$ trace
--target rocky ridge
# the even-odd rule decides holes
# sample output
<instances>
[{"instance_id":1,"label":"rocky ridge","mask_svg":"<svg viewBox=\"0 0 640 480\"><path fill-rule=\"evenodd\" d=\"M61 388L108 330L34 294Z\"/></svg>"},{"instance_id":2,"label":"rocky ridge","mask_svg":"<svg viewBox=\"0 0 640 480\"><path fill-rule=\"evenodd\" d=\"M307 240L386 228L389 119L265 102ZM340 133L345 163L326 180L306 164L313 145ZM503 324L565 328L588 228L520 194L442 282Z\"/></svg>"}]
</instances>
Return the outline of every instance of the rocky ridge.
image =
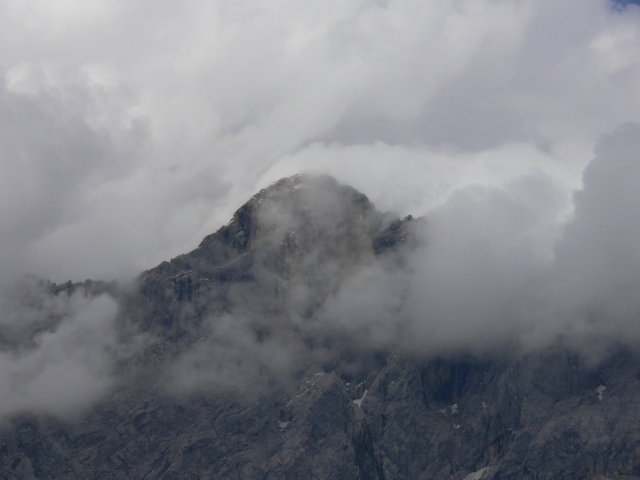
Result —
<instances>
[{"instance_id":1,"label":"rocky ridge","mask_svg":"<svg viewBox=\"0 0 640 480\"><path fill-rule=\"evenodd\" d=\"M229 224L205 238L195 250L140 274L136 291L126 293L100 283L49 286L50 295L67 295L78 288L95 295L109 293L120 301L119 323L146 336L144 347L131 365L122 365L123 372L114 391L78 421L24 413L0 429L0 479L168 478L277 479L283 478L438 479L469 480L504 479L640 479L640 360L634 352L614 348L608 357L595 365L559 345L518 357L475 358L461 354L438 358L364 346L353 339L320 325L319 312L345 280L378 261L392 268L403 268L416 241L415 220L379 213L364 195L327 177L294 176L280 181L255 195L235 213ZM242 326L242 337L254 351L273 344L265 355L273 356L280 347L297 348L286 369L272 367L269 360L246 350L238 359L243 382L224 383L209 371L215 363L238 352L225 350L229 339L219 325ZM203 386L178 393L165 386L174 365L194 350L212 355L197 358L212 360L196 378Z\"/></svg>"}]
</instances>

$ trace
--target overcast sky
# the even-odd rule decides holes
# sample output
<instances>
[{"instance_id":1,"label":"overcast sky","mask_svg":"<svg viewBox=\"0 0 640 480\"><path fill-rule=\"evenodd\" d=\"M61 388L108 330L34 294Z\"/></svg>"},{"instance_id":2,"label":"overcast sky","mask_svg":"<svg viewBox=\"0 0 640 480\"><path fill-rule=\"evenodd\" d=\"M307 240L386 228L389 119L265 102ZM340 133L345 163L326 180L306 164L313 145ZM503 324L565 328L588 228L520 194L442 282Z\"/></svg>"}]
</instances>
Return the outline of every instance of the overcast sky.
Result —
<instances>
[{"instance_id":1,"label":"overcast sky","mask_svg":"<svg viewBox=\"0 0 640 480\"><path fill-rule=\"evenodd\" d=\"M535 213L535 220L504 216L495 221L534 224L532 249L540 256L553 255L554 225L563 223L572 212L573 194L599 140L624 122L640 120L640 6L616 6L608 0L332 0L302 2L289 0L77 1L0 0L0 279L4 284L27 272L55 281L129 278L159 262L196 247L202 237L227 222L233 211L258 189L285 175L307 170L329 173L365 192L380 209L422 215L450 202L452 211L479 192L496 187L520 197ZM633 147L632 140L608 151Z\"/></svg>"}]
</instances>

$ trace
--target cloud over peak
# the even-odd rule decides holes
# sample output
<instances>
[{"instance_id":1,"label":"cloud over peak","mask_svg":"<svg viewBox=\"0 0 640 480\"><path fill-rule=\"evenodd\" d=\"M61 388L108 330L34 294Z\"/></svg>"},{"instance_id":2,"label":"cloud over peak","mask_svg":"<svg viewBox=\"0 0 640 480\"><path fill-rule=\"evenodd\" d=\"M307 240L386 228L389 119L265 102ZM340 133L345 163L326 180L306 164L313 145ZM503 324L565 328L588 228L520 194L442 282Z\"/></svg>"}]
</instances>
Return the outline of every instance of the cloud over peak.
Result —
<instances>
[{"instance_id":1,"label":"cloud over peak","mask_svg":"<svg viewBox=\"0 0 640 480\"><path fill-rule=\"evenodd\" d=\"M496 339L514 339L533 346L559 334L576 337L606 332L616 338L636 339L638 241L638 124L640 120L640 9L630 1L566 0L329 1L318 5L287 0L242 2L189 0L179 4L114 1L49 3L0 1L0 287L5 288L26 272L50 280L131 279L139 272L196 247L202 238L218 229L249 196L279 178L301 172L325 173L367 194L379 210L427 217L426 246L415 254L413 278L386 277L376 269L358 275L326 310L329 318L345 307L361 330L371 313L358 313L350 299L369 299L369 291L385 290L408 301L405 319L421 345L449 348L490 345ZM380 295L380 312L397 312L397 301Z\"/></svg>"}]
</instances>

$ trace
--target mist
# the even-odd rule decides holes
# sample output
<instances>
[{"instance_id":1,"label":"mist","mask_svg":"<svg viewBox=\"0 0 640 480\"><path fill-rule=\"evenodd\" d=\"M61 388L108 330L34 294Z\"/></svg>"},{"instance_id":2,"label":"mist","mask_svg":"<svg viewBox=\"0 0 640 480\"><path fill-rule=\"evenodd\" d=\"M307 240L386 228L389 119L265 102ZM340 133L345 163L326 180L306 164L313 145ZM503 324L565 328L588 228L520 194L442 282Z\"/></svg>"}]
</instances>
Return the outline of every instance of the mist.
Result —
<instances>
[{"instance_id":1,"label":"mist","mask_svg":"<svg viewBox=\"0 0 640 480\"><path fill-rule=\"evenodd\" d=\"M396 352L425 359L460 354L492 358L512 357L560 344L595 363L612 347L637 345L640 340L639 215L640 124L627 122L601 138L583 174L582 187L574 192L569 215L561 186L546 174L527 174L500 187L471 185L457 189L445 202L407 224L411 235L391 250L376 255L369 236L397 217L374 210L355 190L342 187L328 177L303 176L302 188L289 179L284 193L261 193L257 195L250 281L238 281L225 293L222 311L216 303L203 320L190 320L198 309L192 301L182 300L179 317L188 341L168 348L159 325L144 333L134 319L125 332L118 309L118 300L106 293L98 295L81 288L52 295L50 283L29 279L6 295L3 305L0 418L30 411L74 419L132 379L117 366L134 358L139 364L155 344L167 351L145 375L153 374L158 390L177 397L210 391L241 391L269 388L291 388L297 376L313 364L337 369L348 379L364 372L378 352Z\"/></svg>"},{"instance_id":2,"label":"mist","mask_svg":"<svg viewBox=\"0 0 640 480\"><path fill-rule=\"evenodd\" d=\"M458 189L443 203L426 214L417 225L418 247L409 253L404 268L370 267L346 282L329 300L325 314L363 342L425 356L461 353L479 355L519 354L561 343L587 357L598 358L609 348L617 345L636 346L639 340L640 296L639 232L640 124L626 123L600 139L584 172L582 186L572 195L572 207L568 215L562 189L552 178L543 174L524 175L500 187L470 186Z\"/></svg>"},{"instance_id":3,"label":"mist","mask_svg":"<svg viewBox=\"0 0 640 480\"><path fill-rule=\"evenodd\" d=\"M204 319L203 339L165 366L169 389L228 388L295 375L298 363L309 354L318 363L330 361L328 338L343 335L342 350L398 350L422 355L532 350L561 341L596 357L611 344L638 342L638 178L640 102L640 7L631 2L600 0L525 0L505 3L487 0L326 2L321 6L288 1L239 3L190 0L177 6L124 2L69 2L54 7L34 2L0 2L0 285L3 291L0 416L27 410L62 415L89 408L118 384L113 367L134 353L119 348L117 301L105 294L97 298L76 294L25 304L12 288L28 274L58 283L88 279L131 283L139 273L196 247L202 238L226 224L234 211L257 191L282 177L301 172L328 174L366 194L379 211L416 217L417 249L403 253L403 262L363 259L359 268L343 272L342 264L328 265L323 278L341 271L319 299L301 283L291 290L286 308L261 316L258 307L275 308L264 292L232 291L233 309ZM269 323L281 326L267 337L255 336ZM309 337L319 333L324 340L310 349ZM263 271L265 282L275 281L271 271Z\"/></svg>"},{"instance_id":4,"label":"mist","mask_svg":"<svg viewBox=\"0 0 640 480\"><path fill-rule=\"evenodd\" d=\"M242 6L222 0L211 5L192 0L179 7L136 5L121 1L48 7L35 3L1 5L0 104L2 183L1 235L2 283L6 286L26 272L58 283L89 278L132 280L139 272L195 247L204 236L216 230L255 191L282 177L305 171L326 173L365 192L380 209L418 215L428 212L464 185L501 186L533 170L551 177L567 198L580 184L581 174L599 137L625 122L639 119L638 7L599 0L494 2L490 1L398 2L332 2L322 8L290 2L255 2Z\"/></svg>"},{"instance_id":5,"label":"mist","mask_svg":"<svg viewBox=\"0 0 640 480\"><path fill-rule=\"evenodd\" d=\"M332 272L329 287L320 280L292 285L284 308L264 307L274 293L268 288L237 299L242 307L230 316L209 319L214 330L209 339L184 355L174 367L174 389L185 391L200 390L207 384L227 388L262 382L290 382L302 364L338 362L345 373L356 371L363 357L379 351L394 351L426 359L444 355L470 355L485 358L511 358L561 344L592 363L601 360L611 348L636 346L639 341L640 289L638 245L639 233L640 124L626 123L600 139L584 172L582 187L574 192L569 210L560 185L544 173L524 175L500 187L468 186L456 190L445 202L411 224L415 238L392 256L365 257L350 269L339 258L332 267L320 262L312 267ZM341 208L334 199L314 196L314 220L324 231L341 229ZM308 208L299 199L292 205L279 205L279 214L269 213L269 220L283 228L281 235L304 228L287 213L291 208ZM301 315L312 298L319 299L311 314ZM312 244L303 248L312 259L319 256L308 248L323 248ZM265 338L255 333L266 329L269 333Z\"/></svg>"},{"instance_id":6,"label":"mist","mask_svg":"<svg viewBox=\"0 0 640 480\"><path fill-rule=\"evenodd\" d=\"M116 334L115 320L118 303L106 293L93 298L81 289L70 295L66 293L51 295L44 283L27 279L2 299L0 333L0 421L27 412L59 416L66 419L77 418L108 393L115 384L115 370L117 357L124 352L125 345L119 343Z\"/></svg>"}]
</instances>

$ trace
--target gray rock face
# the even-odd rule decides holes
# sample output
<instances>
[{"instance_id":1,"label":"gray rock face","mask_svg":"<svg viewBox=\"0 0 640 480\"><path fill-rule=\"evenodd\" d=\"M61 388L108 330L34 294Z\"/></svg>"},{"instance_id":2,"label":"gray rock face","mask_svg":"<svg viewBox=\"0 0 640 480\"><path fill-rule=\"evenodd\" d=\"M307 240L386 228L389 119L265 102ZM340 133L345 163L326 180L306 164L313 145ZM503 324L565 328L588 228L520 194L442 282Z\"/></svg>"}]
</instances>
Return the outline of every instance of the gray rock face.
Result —
<instances>
[{"instance_id":1,"label":"gray rock face","mask_svg":"<svg viewBox=\"0 0 640 480\"><path fill-rule=\"evenodd\" d=\"M323 306L348 278L377 261L402 269L405 249L415 245L413 218L399 219L377 212L365 196L328 178L296 176L283 180L260 192L236 212L229 224L204 239L197 249L141 274L136 291L125 293L103 283L89 283L88 294L109 293L119 299L122 335L135 330L147 339L133 361L118 363L118 386L80 419L66 420L26 413L11 419L0 428L0 479L129 479L133 478L306 479L603 479L640 477L640 359L632 352L618 350L595 366L559 346L520 357L479 358L463 356L432 358L364 346L344 332L321 324ZM61 295L81 285L48 286L51 295ZM281 350L294 351L278 362Z\"/></svg>"}]
</instances>

